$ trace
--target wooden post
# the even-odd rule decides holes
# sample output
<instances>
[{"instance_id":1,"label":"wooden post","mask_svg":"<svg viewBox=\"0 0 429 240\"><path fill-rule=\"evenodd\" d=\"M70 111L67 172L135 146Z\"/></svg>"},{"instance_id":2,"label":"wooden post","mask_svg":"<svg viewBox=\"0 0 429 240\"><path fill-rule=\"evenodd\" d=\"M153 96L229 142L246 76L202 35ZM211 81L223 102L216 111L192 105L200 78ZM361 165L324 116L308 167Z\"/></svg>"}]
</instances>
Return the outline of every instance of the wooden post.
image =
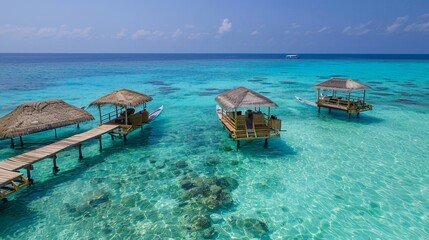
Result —
<instances>
[{"instance_id":1,"label":"wooden post","mask_svg":"<svg viewBox=\"0 0 429 240\"><path fill-rule=\"evenodd\" d=\"M31 177L31 172L32 166L31 165L26 167L27 173L27 178L30 184L31 183L32 184L34 182L32 178Z\"/></svg>"},{"instance_id":2,"label":"wooden post","mask_svg":"<svg viewBox=\"0 0 429 240\"><path fill-rule=\"evenodd\" d=\"M268 144L268 138L266 138L264 142L264 146L267 146Z\"/></svg>"},{"instance_id":3,"label":"wooden post","mask_svg":"<svg viewBox=\"0 0 429 240\"><path fill-rule=\"evenodd\" d=\"M15 147L14 143L14 139L12 137L11 140L11 148L14 148Z\"/></svg>"},{"instance_id":4,"label":"wooden post","mask_svg":"<svg viewBox=\"0 0 429 240\"><path fill-rule=\"evenodd\" d=\"M80 143L78 146L79 156L79 160L83 159L82 150L81 146L82 148L82 146Z\"/></svg>"},{"instance_id":5,"label":"wooden post","mask_svg":"<svg viewBox=\"0 0 429 240\"><path fill-rule=\"evenodd\" d=\"M268 124L270 117L270 107L268 107L268 111L267 122Z\"/></svg>"},{"instance_id":6,"label":"wooden post","mask_svg":"<svg viewBox=\"0 0 429 240\"><path fill-rule=\"evenodd\" d=\"M235 129L237 129L237 110L235 107L235 117L234 121L235 125Z\"/></svg>"},{"instance_id":7,"label":"wooden post","mask_svg":"<svg viewBox=\"0 0 429 240\"><path fill-rule=\"evenodd\" d=\"M357 118L359 118L360 114L360 112L357 113Z\"/></svg>"},{"instance_id":8,"label":"wooden post","mask_svg":"<svg viewBox=\"0 0 429 240\"><path fill-rule=\"evenodd\" d=\"M99 152L102 152L102 137L100 134L99 141Z\"/></svg>"},{"instance_id":9,"label":"wooden post","mask_svg":"<svg viewBox=\"0 0 429 240\"><path fill-rule=\"evenodd\" d=\"M237 140L237 150L240 146L240 140Z\"/></svg>"},{"instance_id":10,"label":"wooden post","mask_svg":"<svg viewBox=\"0 0 429 240\"><path fill-rule=\"evenodd\" d=\"M123 136L124 138L124 142L128 141L127 140L125 133Z\"/></svg>"},{"instance_id":11,"label":"wooden post","mask_svg":"<svg viewBox=\"0 0 429 240\"><path fill-rule=\"evenodd\" d=\"M55 134L55 138L57 138L57 132L56 127L54 130Z\"/></svg>"},{"instance_id":12,"label":"wooden post","mask_svg":"<svg viewBox=\"0 0 429 240\"><path fill-rule=\"evenodd\" d=\"M320 107L318 107L318 113L320 113Z\"/></svg>"},{"instance_id":13,"label":"wooden post","mask_svg":"<svg viewBox=\"0 0 429 240\"><path fill-rule=\"evenodd\" d=\"M317 92L317 104L319 102L320 94L320 89L318 89Z\"/></svg>"},{"instance_id":14,"label":"wooden post","mask_svg":"<svg viewBox=\"0 0 429 240\"><path fill-rule=\"evenodd\" d=\"M80 124L78 122L77 127L77 129L80 129Z\"/></svg>"},{"instance_id":15,"label":"wooden post","mask_svg":"<svg viewBox=\"0 0 429 240\"><path fill-rule=\"evenodd\" d=\"M22 136L18 137L20 138L20 143L21 147L23 147L23 143Z\"/></svg>"},{"instance_id":16,"label":"wooden post","mask_svg":"<svg viewBox=\"0 0 429 240\"><path fill-rule=\"evenodd\" d=\"M328 113L330 114L332 109L330 107Z\"/></svg>"},{"instance_id":17,"label":"wooden post","mask_svg":"<svg viewBox=\"0 0 429 240\"><path fill-rule=\"evenodd\" d=\"M116 117L116 118L120 117L118 115L118 109L116 105L115 104Z\"/></svg>"},{"instance_id":18,"label":"wooden post","mask_svg":"<svg viewBox=\"0 0 429 240\"><path fill-rule=\"evenodd\" d=\"M57 165L57 161L56 163L57 156L55 155L52 156L53 162L53 166L54 164L53 169L53 173L56 174L59 170L58 166Z\"/></svg>"},{"instance_id":19,"label":"wooden post","mask_svg":"<svg viewBox=\"0 0 429 240\"><path fill-rule=\"evenodd\" d=\"M128 125L128 119L127 106L125 106L125 125Z\"/></svg>"},{"instance_id":20,"label":"wooden post","mask_svg":"<svg viewBox=\"0 0 429 240\"><path fill-rule=\"evenodd\" d=\"M102 125L102 120L101 107L99 104L98 107L99 113L100 125Z\"/></svg>"},{"instance_id":21,"label":"wooden post","mask_svg":"<svg viewBox=\"0 0 429 240\"><path fill-rule=\"evenodd\" d=\"M366 90L364 90L363 100L363 104L365 104Z\"/></svg>"}]
</instances>

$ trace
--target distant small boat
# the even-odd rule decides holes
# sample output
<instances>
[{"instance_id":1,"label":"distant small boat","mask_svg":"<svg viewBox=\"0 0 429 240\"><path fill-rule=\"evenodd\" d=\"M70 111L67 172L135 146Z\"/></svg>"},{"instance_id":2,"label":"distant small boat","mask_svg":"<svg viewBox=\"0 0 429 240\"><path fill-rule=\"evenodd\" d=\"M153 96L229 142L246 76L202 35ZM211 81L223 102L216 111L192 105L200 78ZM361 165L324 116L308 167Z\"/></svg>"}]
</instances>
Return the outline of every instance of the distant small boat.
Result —
<instances>
[{"instance_id":1,"label":"distant small boat","mask_svg":"<svg viewBox=\"0 0 429 240\"><path fill-rule=\"evenodd\" d=\"M317 104L313 102L303 99L299 97L295 96L296 99L302 103L315 107L317 107Z\"/></svg>"},{"instance_id":2,"label":"distant small boat","mask_svg":"<svg viewBox=\"0 0 429 240\"><path fill-rule=\"evenodd\" d=\"M286 55L286 59L299 59L300 58L299 55L295 54L289 54L291 55Z\"/></svg>"}]
</instances>

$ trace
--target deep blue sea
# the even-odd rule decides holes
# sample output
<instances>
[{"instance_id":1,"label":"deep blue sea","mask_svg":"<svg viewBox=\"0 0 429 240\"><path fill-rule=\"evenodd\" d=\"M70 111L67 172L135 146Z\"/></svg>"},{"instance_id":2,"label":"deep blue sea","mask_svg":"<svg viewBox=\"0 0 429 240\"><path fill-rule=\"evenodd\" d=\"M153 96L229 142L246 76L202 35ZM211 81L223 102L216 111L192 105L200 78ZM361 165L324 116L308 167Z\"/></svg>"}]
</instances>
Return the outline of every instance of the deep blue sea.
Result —
<instances>
[{"instance_id":1,"label":"deep blue sea","mask_svg":"<svg viewBox=\"0 0 429 240\"><path fill-rule=\"evenodd\" d=\"M142 131L134 131L126 141L103 136L103 153L99 152L97 139L83 144L84 159L79 162L77 149L72 148L58 154L58 164L61 170L55 176L52 172L52 161L47 159L35 164L32 173L35 183L11 196L8 202L0 202L0 239L201 239L205 237L215 239L429 239L429 55L300 54L301 59L287 60L284 54L0 54L0 118L22 103L60 98L77 107L88 106L91 102L115 90L126 88L152 96L154 100L148 103L149 112L164 104L164 112ZM218 94L241 85L263 94L278 104L271 112L283 121L281 138L270 140L265 148L262 140L243 142L237 152L235 141L229 138L216 116L214 99ZM321 110L299 103L295 95L314 102L318 95L312 86L333 77L354 79L373 87L367 94L367 102L373 104L373 110L349 119L344 112ZM53 130L24 137L25 146L11 149L9 140L0 140L0 161L98 126L98 111L94 108L86 108L97 120L81 124L80 130L73 126L59 128L56 140Z\"/></svg>"}]
</instances>

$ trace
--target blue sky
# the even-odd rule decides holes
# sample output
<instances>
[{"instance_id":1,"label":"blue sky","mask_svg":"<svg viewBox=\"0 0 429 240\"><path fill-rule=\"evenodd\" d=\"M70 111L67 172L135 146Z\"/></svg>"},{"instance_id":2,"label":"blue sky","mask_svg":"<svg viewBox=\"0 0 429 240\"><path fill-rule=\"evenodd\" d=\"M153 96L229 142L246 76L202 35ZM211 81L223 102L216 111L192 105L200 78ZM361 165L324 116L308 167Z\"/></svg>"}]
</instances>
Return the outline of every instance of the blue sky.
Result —
<instances>
[{"instance_id":1,"label":"blue sky","mask_svg":"<svg viewBox=\"0 0 429 240\"><path fill-rule=\"evenodd\" d=\"M69 1L59 0L27 1L13 0L0 0L0 52L88 52L163 53L429 53L429 0L423 0L301 0L173 0L129 0L125 1L77 0Z\"/></svg>"}]
</instances>

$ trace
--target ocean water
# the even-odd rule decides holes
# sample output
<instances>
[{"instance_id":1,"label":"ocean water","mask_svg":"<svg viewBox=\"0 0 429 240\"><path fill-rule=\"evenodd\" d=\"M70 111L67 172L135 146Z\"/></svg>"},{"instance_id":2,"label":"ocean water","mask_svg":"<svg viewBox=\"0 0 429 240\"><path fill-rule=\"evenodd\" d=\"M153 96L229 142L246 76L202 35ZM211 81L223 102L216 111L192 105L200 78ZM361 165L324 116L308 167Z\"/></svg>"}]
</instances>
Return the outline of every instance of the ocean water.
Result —
<instances>
[{"instance_id":1,"label":"ocean water","mask_svg":"<svg viewBox=\"0 0 429 240\"><path fill-rule=\"evenodd\" d=\"M86 106L95 99L120 88L127 88L150 95L155 99L147 105L150 111L164 104L164 112L142 131L134 131L126 141L103 136L103 153L98 152L98 142L94 140L83 144L84 159L79 162L77 148L58 153L59 174L52 174L52 161L44 160L34 165L32 173L35 183L10 197L8 202L0 203L0 239L201 239L205 237L222 239L429 239L429 137L429 55L303 55L299 60L285 60L284 55L128 54L0 54L0 116L4 116L21 103L58 98L79 107ZM243 142L238 152L235 141L230 139L215 115L215 96L237 86L244 86L264 94L280 106L271 112L282 120L283 131L280 139L271 139L265 148L262 141ZM362 113L358 120L354 115L350 121L344 112L321 110L299 103L294 96L314 101L317 96L312 86L331 77L354 78L373 87L366 100L374 105L373 111ZM10 149L8 140L0 140L0 159L5 159L56 141L53 130L24 137L25 146ZM88 130L98 125L97 109L87 108L97 120L82 124L80 130L73 126L58 129L58 139Z\"/></svg>"}]
</instances>

